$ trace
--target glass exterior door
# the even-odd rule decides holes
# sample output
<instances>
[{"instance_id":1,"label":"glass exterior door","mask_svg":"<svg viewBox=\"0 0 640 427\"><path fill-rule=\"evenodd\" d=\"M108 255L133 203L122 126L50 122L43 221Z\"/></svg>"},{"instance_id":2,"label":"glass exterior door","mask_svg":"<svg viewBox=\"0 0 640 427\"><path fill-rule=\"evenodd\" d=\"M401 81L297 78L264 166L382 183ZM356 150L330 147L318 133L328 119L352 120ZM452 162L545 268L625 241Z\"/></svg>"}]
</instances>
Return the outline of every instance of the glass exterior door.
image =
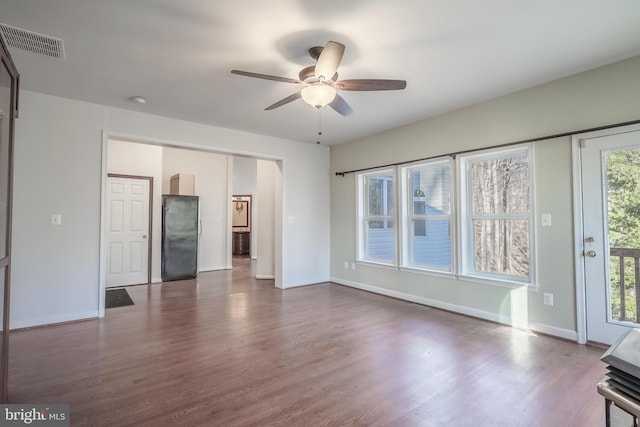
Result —
<instances>
[{"instance_id":1,"label":"glass exterior door","mask_svg":"<svg viewBox=\"0 0 640 427\"><path fill-rule=\"evenodd\" d=\"M583 251L585 267L587 340L611 345L630 329L640 325L640 131L617 134L583 140L582 156L584 244Z\"/></svg>"}]
</instances>

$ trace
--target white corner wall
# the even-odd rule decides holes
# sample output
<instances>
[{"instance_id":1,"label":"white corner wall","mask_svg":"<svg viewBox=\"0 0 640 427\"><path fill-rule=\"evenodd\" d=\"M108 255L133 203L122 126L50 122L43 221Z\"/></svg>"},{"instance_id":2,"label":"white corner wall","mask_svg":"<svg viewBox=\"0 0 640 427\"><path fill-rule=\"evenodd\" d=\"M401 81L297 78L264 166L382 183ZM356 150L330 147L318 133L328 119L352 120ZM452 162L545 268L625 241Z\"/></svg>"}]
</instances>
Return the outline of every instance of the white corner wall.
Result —
<instances>
[{"instance_id":1,"label":"white corner wall","mask_svg":"<svg viewBox=\"0 0 640 427\"><path fill-rule=\"evenodd\" d=\"M197 148L219 152L282 161L282 188L281 217L295 216L295 224L279 221L275 231L282 236L275 248L281 247L282 255L276 254L276 274L280 272L282 288L329 280L329 153L321 146L198 124L25 91L21 91L20 118L16 121L12 260L11 329L99 316L101 184L108 171L102 169L102 136L129 141L153 141L179 147ZM62 226L50 226L51 213L62 214Z\"/></svg>"},{"instance_id":2,"label":"white corner wall","mask_svg":"<svg viewBox=\"0 0 640 427\"><path fill-rule=\"evenodd\" d=\"M257 233L257 255L256 278L261 279L275 279L275 231L276 227L275 206L275 197L276 191L275 186L277 169L275 161L262 160L258 160L256 167L257 182L255 204L257 213L256 235Z\"/></svg>"}]
</instances>

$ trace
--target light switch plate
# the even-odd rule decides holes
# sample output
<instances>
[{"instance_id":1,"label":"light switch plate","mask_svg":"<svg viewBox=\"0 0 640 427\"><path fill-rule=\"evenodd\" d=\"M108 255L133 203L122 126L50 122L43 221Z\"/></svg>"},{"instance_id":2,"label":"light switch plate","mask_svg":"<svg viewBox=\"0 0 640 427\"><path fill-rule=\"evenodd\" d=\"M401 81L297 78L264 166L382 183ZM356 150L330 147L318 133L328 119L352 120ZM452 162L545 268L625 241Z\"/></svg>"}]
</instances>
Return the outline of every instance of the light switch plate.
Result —
<instances>
[{"instance_id":1,"label":"light switch plate","mask_svg":"<svg viewBox=\"0 0 640 427\"><path fill-rule=\"evenodd\" d=\"M552 215L550 214L542 214L541 218L542 220L542 226L548 227L552 225Z\"/></svg>"}]
</instances>

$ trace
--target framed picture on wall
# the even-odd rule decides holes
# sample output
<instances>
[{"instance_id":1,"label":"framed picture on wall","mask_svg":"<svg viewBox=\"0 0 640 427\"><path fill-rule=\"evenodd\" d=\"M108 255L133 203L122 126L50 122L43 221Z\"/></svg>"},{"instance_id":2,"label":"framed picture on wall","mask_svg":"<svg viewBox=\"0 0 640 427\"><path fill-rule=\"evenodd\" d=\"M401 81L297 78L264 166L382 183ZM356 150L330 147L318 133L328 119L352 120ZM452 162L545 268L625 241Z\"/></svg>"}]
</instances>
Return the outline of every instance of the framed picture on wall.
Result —
<instances>
[{"instance_id":1,"label":"framed picture on wall","mask_svg":"<svg viewBox=\"0 0 640 427\"><path fill-rule=\"evenodd\" d=\"M232 196L232 222L233 232L250 232L251 204L251 196L239 196Z\"/></svg>"}]
</instances>

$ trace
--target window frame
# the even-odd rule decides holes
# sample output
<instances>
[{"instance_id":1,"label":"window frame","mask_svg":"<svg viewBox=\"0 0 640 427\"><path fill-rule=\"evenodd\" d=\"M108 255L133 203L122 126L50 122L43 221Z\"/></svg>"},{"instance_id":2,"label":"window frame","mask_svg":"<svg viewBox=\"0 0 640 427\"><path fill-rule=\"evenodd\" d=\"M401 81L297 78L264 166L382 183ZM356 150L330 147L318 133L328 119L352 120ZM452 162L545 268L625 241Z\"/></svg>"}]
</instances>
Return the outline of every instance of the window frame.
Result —
<instances>
[{"instance_id":1,"label":"window frame","mask_svg":"<svg viewBox=\"0 0 640 427\"><path fill-rule=\"evenodd\" d=\"M398 189L396 168L381 168L357 174L357 195L358 199L357 218L357 247L356 262L372 264L383 266L397 267L398 253L398 241L399 211L397 202L398 196L397 187ZM394 225L393 230L393 249L394 255L392 260L369 257L367 225L369 221L392 221ZM390 175L392 178L393 200L394 211L392 215L370 215L368 199L369 195L368 184L372 178Z\"/></svg>"},{"instance_id":2,"label":"window frame","mask_svg":"<svg viewBox=\"0 0 640 427\"><path fill-rule=\"evenodd\" d=\"M412 163L400 167L401 207L400 215L401 225L400 233L401 239L401 245L400 264L402 268L406 269L450 275L455 273L457 264L456 219L456 180L455 161L450 157L441 157ZM417 169L445 163L449 168L449 213L437 215L426 213L421 215L413 213L413 179L412 175ZM420 220L449 219L450 259L450 264L446 267L430 264L414 262L414 233L413 224L416 219Z\"/></svg>"},{"instance_id":3,"label":"window frame","mask_svg":"<svg viewBox=\"0 0 640 427\"><path fill-rule=\"evenodd\" d=\"M525 285L531 289L536 289L536 262L535 203L534 173L535 169L533 145L528 143L507 148L489 149L458 156L457 160L458 178L458 212L459 244L457 257L459 265L458 274L460 278L485 283L513 287ZM473 189L470 171L471 165L474 161L496 159L510 155L516 155L520 153L526 153L528 166L528 213L520 213L478 214L472 212ZM475 269L474 261L475 240L473 223L474 219L503 219L508 220L523 219L528 221L528 276L521 276L479 271Z\"/></svg>"}]
</instances>

